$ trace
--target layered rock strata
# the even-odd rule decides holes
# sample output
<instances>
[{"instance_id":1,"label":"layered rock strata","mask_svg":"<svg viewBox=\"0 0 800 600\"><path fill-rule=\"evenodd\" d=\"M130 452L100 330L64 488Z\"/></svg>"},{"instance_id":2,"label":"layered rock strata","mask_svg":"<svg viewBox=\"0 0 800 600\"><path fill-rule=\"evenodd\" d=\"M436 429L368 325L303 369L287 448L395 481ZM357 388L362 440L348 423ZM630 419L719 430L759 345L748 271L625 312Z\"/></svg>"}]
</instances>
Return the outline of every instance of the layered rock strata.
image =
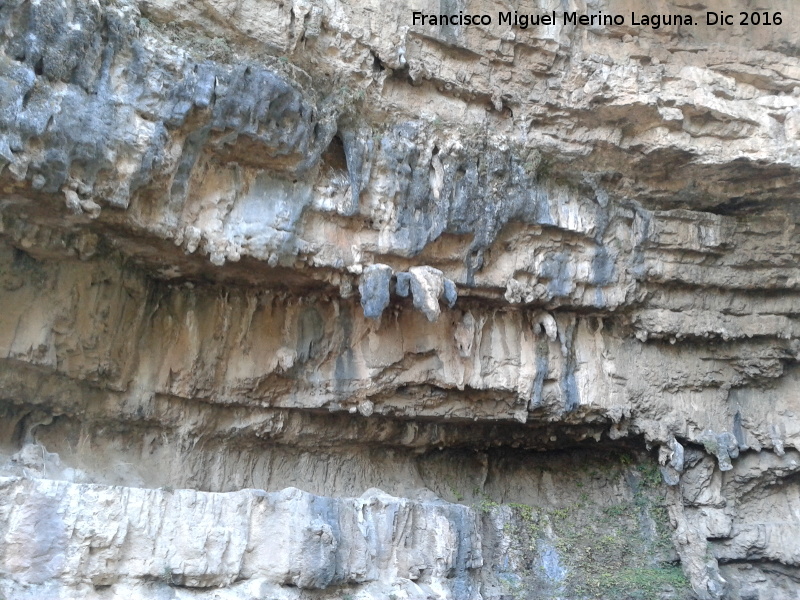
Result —
<instances>
[{"instance_id":1,"label":"layered rock strata","mask_svg":"<svg viewBox=\"0 0 800 600\"><path fill-rule=\"evenodd\" d=\"M606 27L412 26L410 6L369 2L11 1L0 6L0 518L0 593L7 598L418 598L455 599L640 597L757 600L796 598L800 584L800 422L796 395L800 344L797 212L793 204L800 170L800 74L797 9L787 0L768 8L783 13L782 26ZM436 12L562 11L562 2L539 0L520 7L478 0L440 3ZM616 12L641 9L627 0L575 1L570 10ZM663 0L656 11L702 16L714 7ZM742 0L727 10L752 9Z\"/></svg>"}]
</instances>

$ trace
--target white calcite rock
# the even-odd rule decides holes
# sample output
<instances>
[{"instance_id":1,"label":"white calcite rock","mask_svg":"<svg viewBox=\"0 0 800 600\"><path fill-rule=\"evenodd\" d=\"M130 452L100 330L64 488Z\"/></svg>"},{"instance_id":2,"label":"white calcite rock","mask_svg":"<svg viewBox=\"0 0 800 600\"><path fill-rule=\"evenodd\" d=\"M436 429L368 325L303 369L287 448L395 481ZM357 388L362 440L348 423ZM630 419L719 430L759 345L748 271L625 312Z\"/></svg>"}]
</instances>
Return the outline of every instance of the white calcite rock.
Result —
<instances>
[{"instance_id":1,"label":"white calcite rock","mask_svg":"<svg viewBox=\"0 0 800 600\"><path fill-rule=\"evenodd\" d=\"M190 490L136 489L17 478L0 478L0 513L4 514L2 569L5 577L2 588L7 597L24 597L27 587L45 593L47 583L73 587L76 598L96 598L90 586L110 586L142 594L156 582L195 590L234 587L290 586L300 591L352 584L364 585L397 580L411 582L421 570L427 572L426 586L440 590L439 598L480 598L475 574L482 563L477 515L467 507L438 502L417 502L390 496L378 490L370 490L359 498L329 498L316 496L291 488L272 493L254 490L217 494Z\"/></svg>"},{"instance_id":2,"label":"white calcite rock","mask_svg":"<svg viewBox=\"0 0 800 600\"><path fill-rule=\"evenodd\" d=\"M440 315L441 309L439 305L439 298L444 294L444 275L442 271L428 266L422 266L418 267L413 267L409 270L410 280L410 287L414 305L415 308L423 312L429 321L436 321Z\"/></svg>"}]
</instances>

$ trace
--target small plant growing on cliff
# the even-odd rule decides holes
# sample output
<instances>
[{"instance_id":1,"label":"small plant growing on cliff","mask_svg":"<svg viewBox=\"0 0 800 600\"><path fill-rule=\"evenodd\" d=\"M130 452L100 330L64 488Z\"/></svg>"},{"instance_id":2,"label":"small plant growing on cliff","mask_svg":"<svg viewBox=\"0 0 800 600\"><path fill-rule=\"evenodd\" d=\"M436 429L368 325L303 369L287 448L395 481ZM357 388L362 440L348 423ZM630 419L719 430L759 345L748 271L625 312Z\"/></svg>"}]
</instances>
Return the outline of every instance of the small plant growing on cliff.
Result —
<instances>
[{"instance_id":1,"label":"small plant growing on cliff","mask_svg":"<svg viewBox=\"0 0 800 600\"><path fill-rule=\"evenodd\" d=\"M624 466L628 466L632 464L633 463L633 459L632 458L629 454L625 453L621 453L619 456L620 463Z\"/></svg>"},{"instance_id":2,"label":"small plant growing on cliff","mask_svg":"<svg viewBox=\"0 0 800 600\"><path fill-rule=\"evenodd\" d=\"M707 453L713 456L718 454L720 449L719 444L716 439L710 437L702 440L703 445Z\"/></svg>"},{"instance_id":3,"label":"small plant growing on cliff","mask_svg":"<svg viewBox=\"0 0 800 600\"><path fill-rule=\"evenodd\" d=\"M488 498L483 498L476 508L482 513L487 514L489 513L500 504Z\"/></svg>"},{"instance_id":4,"label":"small plant growing on cliff","mask_svg":"<svg viewBox=\"0 0 800 600\"><path fill-rule=\"evenodd\" d=\"M483 514L487 514L497 507L501 505L494 501L478 487L476 486L473 491L473 495L481 497L481 501L476 505L472 506Z\"/></svg>"},{"instance_id":5,"label":"small plant growing on cliff","mask_svg":"<svg viewBox=\"0 0 800 600\"><path fill-rule=\"evenodd\" d=\"M627 513L628 509L624 504L616 504L605 508L604 507L603 511L607 516L615 518L624 516Z\"/></svg>"},{"instance_id":6,"label":"small plant growing on cliff","mask_svg":"<svg viewBox=\"0 0 800 600\"><path fill-rule=\"evenodd\" d=\"M172 568L165 564L162 570L160 579L168 585L173 585L173 578L174 574Z\"/></svg>"},{"instance_id":7,"label":"small plant growing on cliff","mask_svg":"<svg viewBox=\"0 0 800 600\"><path fill-rule=\"evenodd\" d=\"M656 488L661 484L661 474L657 464L641 464L636 468L640 473L642 478L642 482L645 487Z\"/></svg>"},{"instance_id":8,"label":"small plant growing on cliff","mask_svg":"<svg viewBox=\"0 0 800 600\"><path fill-rule=\"evenodd\" d=\"M455 486L452 482L448 482L448 487L451 494L456 500L457 502L461 502L465 499L464 498L463 494L458 491Z\"/></svg>"}]
</instances>

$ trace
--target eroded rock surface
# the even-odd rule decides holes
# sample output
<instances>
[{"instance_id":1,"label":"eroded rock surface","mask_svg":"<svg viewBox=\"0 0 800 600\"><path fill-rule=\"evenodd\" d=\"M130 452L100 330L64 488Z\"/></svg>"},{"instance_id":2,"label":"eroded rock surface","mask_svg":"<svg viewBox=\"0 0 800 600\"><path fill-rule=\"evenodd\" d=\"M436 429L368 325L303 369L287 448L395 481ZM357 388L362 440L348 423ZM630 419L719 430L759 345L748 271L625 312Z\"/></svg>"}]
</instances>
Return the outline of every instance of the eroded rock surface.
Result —
<instances>
[{"instance_id":1,"label":"eroded rock surface","mask_svg":"<svg viewBox=\"0 0 800 600\"><path fill-rule=\"evenodd\" d=\"M0 5L0 512L0 594L10 598L440 599L607 598L796 599L800 594L800 404L800 287L796 197L800 167L800 14L792 0L775 0L769 10L784 15L781 26L706 26L710 3L665 0L647 10L692 16L701 25L663 27L543 25L533 27L412 25L412 5L356 1L10 0ZM561 0L509 3L469 0L439 3L428 12L563 11ZM569 10L628 14L642 7L628 0L574 1ZM753 10L750 2L736 0L725 11Z\"/></svg>"}]
</instances>

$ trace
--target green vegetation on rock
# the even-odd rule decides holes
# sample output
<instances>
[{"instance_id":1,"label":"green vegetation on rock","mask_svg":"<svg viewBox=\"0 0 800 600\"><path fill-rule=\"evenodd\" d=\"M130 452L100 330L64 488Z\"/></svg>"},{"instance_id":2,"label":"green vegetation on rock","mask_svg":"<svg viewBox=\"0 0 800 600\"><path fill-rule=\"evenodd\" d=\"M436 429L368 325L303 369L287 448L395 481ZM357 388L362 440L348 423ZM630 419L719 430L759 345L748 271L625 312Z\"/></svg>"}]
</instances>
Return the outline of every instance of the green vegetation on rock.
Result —
<instances>
[{"instance_id":1,"label":"green vegetation on rock","mask_svg":"<svg viewBox=\"0 0 800 600\"><path fill-rule=\"evenodd\" d=\"M509 566L507 572L498 573L499 587L503 595L519 600L549 600L555 598L641 600L687 599L692 597L688 581L682 571L673 548L665 498L666 488L662 482L658 466L647 455L633 456L624 452L603 463L601 457L580 475L583 480L574 482L575 491L573 504L558 506L534 506L522 503L499 504L487 496L475 507L488 517L503 521L502 533L508 541ZM615 494L598 493L603 485L615 487ZM625 490L623 501L618 490Z\"/></svg>"}]
</instances>

